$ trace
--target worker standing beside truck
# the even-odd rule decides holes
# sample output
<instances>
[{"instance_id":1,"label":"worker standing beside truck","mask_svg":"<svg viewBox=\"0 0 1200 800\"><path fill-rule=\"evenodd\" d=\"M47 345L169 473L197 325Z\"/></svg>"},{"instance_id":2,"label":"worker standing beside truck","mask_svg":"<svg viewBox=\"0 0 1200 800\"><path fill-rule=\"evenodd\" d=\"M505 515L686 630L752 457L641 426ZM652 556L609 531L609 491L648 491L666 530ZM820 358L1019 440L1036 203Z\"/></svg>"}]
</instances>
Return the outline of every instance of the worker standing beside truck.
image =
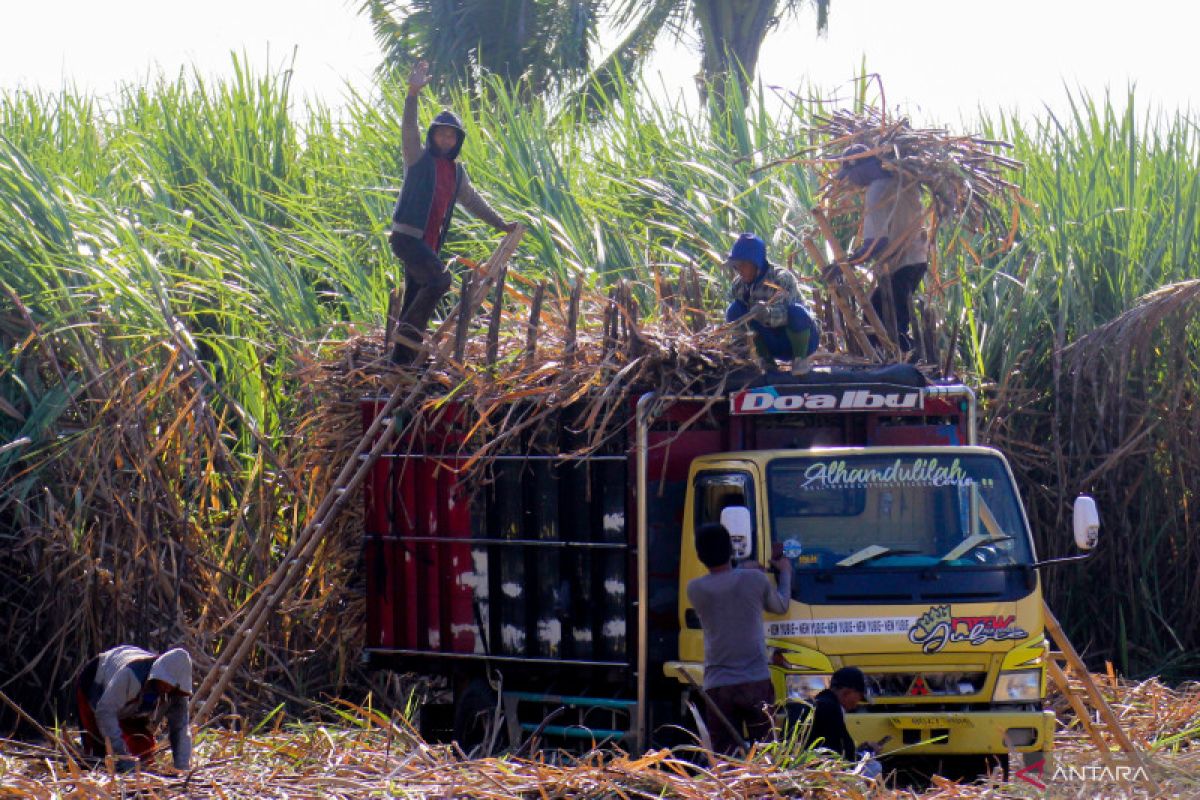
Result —
<instances>
[{"instance_id":1,"label":"worker standing beside truck","mask_svg":"<svg viewBox=\"0 0 1200 800\"><path fill-rule=\"evenodd\" d=\"M842 152L844 161L836 176L866 190L863 206L862 242L848 258L854 265L875 261L878 284L868 300L885 325L891 324L888 317L894 314L897 342L903 352L912 350L910 303L912 296L923 279L928 267L928 240L919 183L912 178L885 170L879 156L871 155L865 145L855 143ZM891 309L885 310L884 285L890 287Z\"/></svg>"},{"instance_id":2,"label":"worker standing beside truck","mask_svg":"<svg viewBox=\"0 0 1200 800\"><path fill-rule=\"evenodd\" d=\"M769 577L760 569L735 569L732 564L733 548L729 531L720 522L701 525L695 536L697 556L709 573L689 581L687 595L699 618L704 634L704 673L703 688L711 704L706 706L706 720L715 753L731 754L742 744L727 727L725 719L741 734L743 725L750 741L763 741L769 736L772 725L771 707L776 703L767 660L763 611L779 614L786 612L790 601L792 570L791 561L781 557L772 562L779 575L777 589L771 586Z\"/></svg>"},{"instance_id":3,"label":"worker standing beside truck","mask_svg":"<svg viewBox=\"0 0 1200 800\"><path fill-rule=\"evenodd\" d=\"M731 302L726 311L726 322L746 320L752 333L755 350L767 371L774 369L777 360L791 360L793 374L806 374L809 370L809 358L817 348L819 341L818 330L802 300L796 278L790 271L772 266L767 260L765 242L754 233L742 233L735 242L725 263L735 274L731 290Z\"/></svg>"},{"instance_id":4,"label":"worker standing beside truck","mask_svg":"<svg viewBox=\"0 0 1200 800\"><path fill-rule=\"evenodd\" d=\"M398 337L391 357L398 365L411 363L437 305L452 283L451 274L439 255L456 203L460 202L471 213L500 231L512 232L518 223L505 221L474 189L464 166L456 160L465 138L465 131L459 117L445 109L434 118L422 146L418 128L418 105L420 90L430 82L427 62L419 61L410 75L402 119L402 146L405 171L404 181L392 214L391 249L403 264L405 288L397 326Z\"/></svg>"},{"instance_id":5,"label":"worker standing beside truck","mask_svg":"<svg viewBox=\"0 0 1200 800\"><path fill-rule=\"evenodd\" d=\"M155 750L155 731L163 720L167 722L174 767L181 771L190 767L191 745L188 703L192 688L192 661L187 651L177 647L158 655L131 645L121 645L97 655L85 665L77 682L76 697L82 730L81 737L84 754L101 759L109 752L116 758L116 771L123 772L132 771L137 760L150 758Z\"/></svg>"}]
</instances>

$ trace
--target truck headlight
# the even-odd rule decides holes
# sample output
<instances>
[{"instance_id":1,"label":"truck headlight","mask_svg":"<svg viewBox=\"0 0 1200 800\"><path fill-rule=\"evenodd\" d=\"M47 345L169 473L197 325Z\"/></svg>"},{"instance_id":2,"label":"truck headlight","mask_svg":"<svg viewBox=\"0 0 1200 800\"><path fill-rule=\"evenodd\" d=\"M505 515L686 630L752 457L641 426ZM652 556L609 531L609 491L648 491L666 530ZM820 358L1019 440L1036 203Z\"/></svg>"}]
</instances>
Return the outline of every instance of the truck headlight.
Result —
<instances>
[{"instance_id":1,"label":"truck headlight","mask_svg":"<svg viewBox=\"0 0 1200 800\"><path fill-rule=\"evenodd\" d=\"M823 674L786 674L785 679L785 684L788 701L810 701L818 693L828 687L831 675Z\"/></svg>"},{"instance_id":2,"label":"truck headlight","mask_svg":"<svg viewBox=\"0 0 1200 800\"><path fill-rule=\"evenodd\" d=\"M1040 699L1041 679L1041 669L1030 670L1008 671L1000 673L992 697L993 702L1028 702Z\"/></svg>"}]
</instances>

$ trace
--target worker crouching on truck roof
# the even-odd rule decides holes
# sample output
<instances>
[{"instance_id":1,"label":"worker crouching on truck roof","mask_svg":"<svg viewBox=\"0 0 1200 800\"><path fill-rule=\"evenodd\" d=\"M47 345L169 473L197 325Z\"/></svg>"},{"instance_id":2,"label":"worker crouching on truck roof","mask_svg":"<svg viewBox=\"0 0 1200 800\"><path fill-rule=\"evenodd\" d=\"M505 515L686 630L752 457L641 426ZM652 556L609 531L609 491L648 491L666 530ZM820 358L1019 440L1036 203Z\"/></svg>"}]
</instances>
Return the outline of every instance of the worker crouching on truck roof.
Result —
<instances>
[{"instance_id":1,"label":"worker crouching on truck roof","mask_svg":"<svg viewBox=\"0 0 1200 800\"><path fill-rule=\"evenodd\" d=\"M76 696L81 725L81 740L85 756L103 758L109 751L115 758L117 772L131 771L138 760L147 760L155 751L155 732L165 717L167 725L174 766L178 771L190 768L191 744L188 704L192 688L192 662L189 654L181 648L172 649L158 655L134 646L121 645L97 655L85 665L77 683Z\"/></svg>"},{"instance_id":2,"label":"worker crouching on truck roof","mask_svg":"<svg viewBox=\"0 0 1200 800\"><path fill-rule=\"evenodd\" d=\"M849 762L856 762L862 753L874 755L883 743L865 743L857 746L845 723L845 713L854 711L866 698L865 676L858 668L849 666L838 669L831 677L829 687L818 693L813 700L812 721L805 739L806 746L826 749L836 753ZM881 771L881 765L871 757L863 771L869 777L876 777Z\"/></svg>"},{"instance_id":3,"label":"worker crouching on truck roof","mask_svg":"<svg viewBox=\"0 0 1200 800\"><path fill-rule=\"evenodd\" d=\"M743 232L735 242L725 263L735 274L731 290L731 302L726 313L726 322L746 321L751 331L756 352L767 370L774 369L777 360L791 361L793 374L800 375L809 372L809 358L818 346L819 334L811 316L803 303L795 276L788 270L772 266L767 260L765 242L755 234Z\"/></svg>"},{"instance_id":4,"label":"worker crouching on truck roof","mask_svg":"<svg viewBox=\"0 0 1200 800\"><path fill-rule=\"evenodd\" d=\"M700 619L704 644L704 672L703 689L708 698L705 717L715 753L731 754L744 743L739 740L744 728L749 740L762 741L770 736L775 697L768 667L763 612L782 613L787 610L791 593L792 564L782 556L771 563L778 571L778 589L772 587L768 576L760 569L735 569L732 564L733 548L729 531L721 523L708 523L697 529L695 540L698 558L709 570L708 574L691 580L687 586L687 597Z\"/></svg>"},{"instance_id":5,"label":"worker crouching on truck roof","mask_svg":"<svg viewBox=\"0 0 1200 800\"><path fill-rule=\"evenodd\" d=\"M512 232L518 224L506 222L473 188L465 168L457 159L466 135L462 123L452 111L444 110L436 116L427 131L423 147L418 129L418 102L420 90L430 82L427 62L419 61L411 72L402 117L402 148L405 171L404 181L392 214L391 249L403 265L405 288L397 325L398 338L391 357L396 364L409 364L413 360L438 303L453 282L450 272L439 256L456 204L460 202L471 213L500 231Z\"/></svg>"}]
</instances>

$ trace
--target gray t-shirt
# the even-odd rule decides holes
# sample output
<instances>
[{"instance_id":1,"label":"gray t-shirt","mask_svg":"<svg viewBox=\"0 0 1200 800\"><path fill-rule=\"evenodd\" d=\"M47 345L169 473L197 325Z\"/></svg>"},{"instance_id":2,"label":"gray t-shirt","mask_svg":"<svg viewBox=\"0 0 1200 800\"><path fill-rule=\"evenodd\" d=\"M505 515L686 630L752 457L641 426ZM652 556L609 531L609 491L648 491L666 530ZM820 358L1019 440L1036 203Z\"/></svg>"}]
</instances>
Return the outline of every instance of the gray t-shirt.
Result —
<instances>
[{"instance_id":1,"label":"gray t-shirt","mask_svg":"<svg viewBox=\"0 0 1200 800\"><path fill-rule=\"evenodd\" d=\"M778 589L773 588L767 574L757 569L734 569L705 575L691 580L687 586L688 599L700 618L703 632L705 653L704 688L709 689L736 684L769 679L763 618L764 610L781 615L787 610L791 591L791 571L780 573Z\"/></svg>"},{"instance_id":2,"label":"gray t-shirt","mask_svg":"<svg viewBox=\"0 0 1200 800\"><path fill-rule=\"evenodd\" d=\"M863 236L864 240L887 237L889 242L882 260L888 273L902 266L928 262L928 244L919 184L911 179L892 176L871 182L866 191Z\"/></svg>"}]
</instances>

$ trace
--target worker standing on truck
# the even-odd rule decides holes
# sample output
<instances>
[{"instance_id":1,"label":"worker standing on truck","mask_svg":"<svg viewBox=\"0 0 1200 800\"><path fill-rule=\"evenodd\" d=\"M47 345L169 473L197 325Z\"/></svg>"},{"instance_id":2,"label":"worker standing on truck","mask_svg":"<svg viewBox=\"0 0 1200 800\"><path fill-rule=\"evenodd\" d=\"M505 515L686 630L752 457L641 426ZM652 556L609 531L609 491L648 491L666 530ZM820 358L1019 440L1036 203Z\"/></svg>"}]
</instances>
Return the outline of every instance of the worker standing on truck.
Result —
<instances>
[{"instance_id":1,"label":"worker standing on truck","mask_svg":"<svg viewBox=\"0 0 1200 800\"><path fill-rule=\"evenodd\" d=\"M806 747L815 747L830 750L852 763L859 759L859 754L869 752L873 755L882 743L865 743L861 746L857 745L848 730L845 721L845 713L854 711L866 698L865 676L857 667L847 666L836 670L831 677L829 687L818 693L813 701L812 720L806 738ZM871 757L864 772L869 777L875 777L881 770L880 764Z\"/></svg>"},{"instance_id":2,"label":"worker standing on truck","mask_svg":"<svg viewBox=\"0 0 1200 800\"><path fill-rule=\"evenodd\" d=\"M790 603L792 563L782 556L771 563L778 571L778 588L772 587L769 577L762 569L732 567L733 548L729 531L721 523L708 523L698 528L695 539L697 554L709 573L688 582L687 598L700 618L704 643L704 671L703 688L710 702L706 706L706 720L715 753L731 754L741 745L722 719L722 714L740 734L744 725L749 740L762 741L770 735L775 698L767 661L763 612L784 613Z\"/></svg>"},{"instance_id":3,"label":"worker standing on truck","mask_svg":"<svg viewBox=\"0 0 1200 800\"><path fill-rule=\"evenodd\" d=\"M754 233L743 233L736 240L725 263L735 274L731 290L731 302L726 313L726 322L746 320L752 333L755 350L767 370L773 370L777 360L791 360L793 374L800 375L809 372L809 358L817 348L819 341L818 330L801 297L796 278L790 271L772 266L767 260L765 242Z\"/></svg>"},{"instance_id":4,"label":"worker standing on truck","mask_svg":"<svg viewBox=\"0 0 1200 800\"><path fill-rule=\"evenodd\" d=\"M190 767L191 745L188 703L192 688L192 662L187 650L175 648L158 655L131 645L120 645L93 657L83 668L76 686L76 697L81 726L81 742L85 755L102 759L109 751L115 757L117 772L133 770L136 761L148 759L155 750L155 732L161 722L166 719L174 767L181 771Z\"/></svg>"},{"instance_id":5,"label":"worker standing on truck","mask_svg":"<svg viewBox=\"0 0 1200 800\"><path fill-rule=\"evenodd\" d=\"M516 229L517 222L506 222L473 188L464 166L456 160L465 138L465 131L459 118L448 109L439 113L428 128L423 147L418 128L418 103L420 92L430 81L427 62L419 61L410 74L402 119L402 149L405 171L404 181L392 214L391 249L403 264L405 288L397 325L398 338L391 357L396 364L409 364L414 359L437 304L453 282L451 274L439 255L456 203L460 202L471 213L500 231L510 232Z\"/></svg>"},{"instance_id":6,"label":"worker standing on truck","mask_svg":"<svg viewBox=\"0 0 1200 800\"><path fill-rule=\"evenodd\" d=\"M847 259L855 266L872 260L876 263L877 283L869 301L885 325L890 325L889 315L894 314L897 342L902 351L912 351L913 343L910 333L910 308L912 296L922 281L928 266L928 240L919 183L910 177L884 169L881 159L861 143L846 148L842 155L843 162L836 177L866 189L863 207L862 242ZM885 314L884 283L890 287L892 308Z\"/></svg>"}]
</instances>

